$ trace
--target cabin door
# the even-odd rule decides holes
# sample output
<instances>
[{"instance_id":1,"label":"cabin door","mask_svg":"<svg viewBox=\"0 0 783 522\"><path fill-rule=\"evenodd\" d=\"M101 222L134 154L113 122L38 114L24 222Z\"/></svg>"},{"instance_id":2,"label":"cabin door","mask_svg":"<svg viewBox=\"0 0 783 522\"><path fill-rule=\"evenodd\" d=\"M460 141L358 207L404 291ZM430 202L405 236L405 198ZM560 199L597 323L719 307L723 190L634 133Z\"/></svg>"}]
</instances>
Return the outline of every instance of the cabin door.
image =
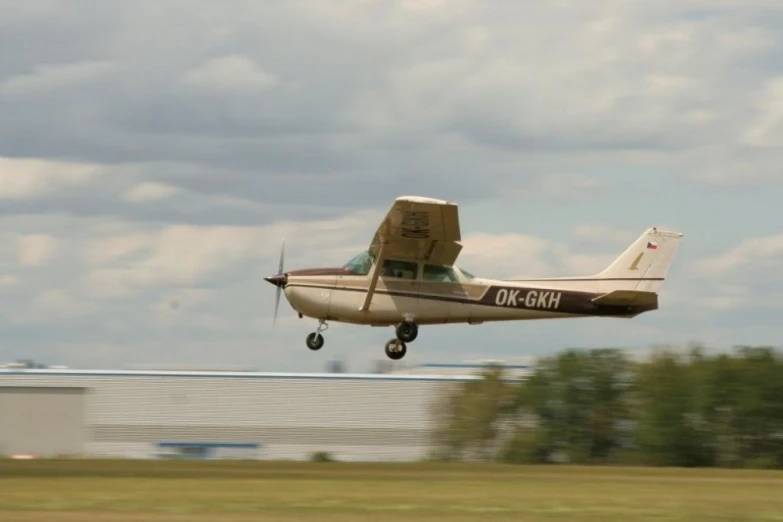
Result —
<instances>
[{"instance_id":1,"label":"cabin door","mask_svg":"<svg viewBox=\"0 0 783 522\"><path fill-rule=\"evenodd\" d=\"M377 290L382 290L385 295L384 302L388 304L389 313L398 317L407 314L418 316L420 308L419 290L420 284L418 263L408 261L386 260L383 266Z\"/></svg>"}]
</instances>

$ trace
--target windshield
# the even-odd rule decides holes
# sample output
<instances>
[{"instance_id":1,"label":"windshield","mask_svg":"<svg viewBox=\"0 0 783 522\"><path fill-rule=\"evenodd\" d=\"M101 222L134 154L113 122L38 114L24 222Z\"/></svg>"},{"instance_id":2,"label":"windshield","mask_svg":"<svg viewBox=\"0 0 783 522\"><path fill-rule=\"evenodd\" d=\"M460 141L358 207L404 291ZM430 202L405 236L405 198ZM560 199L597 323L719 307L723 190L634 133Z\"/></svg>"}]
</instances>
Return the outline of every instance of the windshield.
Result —
<instances>
[{"instance_id":1,"label":"windshield","mask_svg":"<svg viewBox=\"0 0 783 522\"><path fill-rule=\"evenodd\" d=\"M373 262L373 258L367 251L363 251L352 258L349 262L345 264L343 268L359 275L365 275L369 274Z\"/></svg>"},{"instance_id":2,"label":"windshield","mask_svg":"<svg viewBox=\"0 0 783 522\"><path fill-rule=\"evenodd\" d=\"M475 279L475 276L470 272L462 268L459 268L459 271L464 275L466 279Z\"/></svg>"}]
</instances>

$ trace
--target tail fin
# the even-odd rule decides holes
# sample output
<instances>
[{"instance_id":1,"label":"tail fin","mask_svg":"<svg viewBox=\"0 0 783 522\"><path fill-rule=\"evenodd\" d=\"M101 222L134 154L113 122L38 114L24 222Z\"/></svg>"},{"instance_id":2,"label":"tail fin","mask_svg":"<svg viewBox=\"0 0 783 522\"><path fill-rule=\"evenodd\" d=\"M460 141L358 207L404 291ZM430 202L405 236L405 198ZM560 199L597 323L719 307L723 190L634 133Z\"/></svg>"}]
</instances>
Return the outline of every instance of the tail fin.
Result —
<instances>
[{"instance_id":1,"label":"tail fin","mask_svg":"<svg viewBox=\"0 0 783 522\"><path fill-rule=\"evenodd\" d=\"M593 278L599 279L599 291L603 293L618 290L628 290L652 292L659 292L683 234L678 232L651 228L646 231L633 243L613 262Z\"/></svg>"}]
</instances>

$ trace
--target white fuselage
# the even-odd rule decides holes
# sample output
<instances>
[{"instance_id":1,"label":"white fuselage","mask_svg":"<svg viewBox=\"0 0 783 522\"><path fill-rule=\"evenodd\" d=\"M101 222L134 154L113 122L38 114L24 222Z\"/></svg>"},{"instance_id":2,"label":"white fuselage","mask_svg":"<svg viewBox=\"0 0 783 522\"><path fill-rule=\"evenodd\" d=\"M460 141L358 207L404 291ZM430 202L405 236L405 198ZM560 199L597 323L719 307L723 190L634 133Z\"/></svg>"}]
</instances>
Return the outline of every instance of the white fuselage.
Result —
<instances>
[{"instance_id":1,"label":"white fuselage","mask_svg":"<svg viewBox=\"0 0 783 522\"><path fill-rule=\"evenodd\" d=\"M321 318L347 323L377 325L394 325L407 318L412 319L418 324L475 323L496 321L554 318L573 315L562 310L563 293L557 284L542 286L529 283L486 280L473 280L469 283L436 283L396 279L380 280L368 310L360 310L367 294L367 276L338 275L334 276L312 276L290 277L285 290L286 298L295 310L308 317ZM487 290L494 285L503 287L488 301L486 297ZM517 288L526 290L523 294Z\"/></svg>"}]
</instances>

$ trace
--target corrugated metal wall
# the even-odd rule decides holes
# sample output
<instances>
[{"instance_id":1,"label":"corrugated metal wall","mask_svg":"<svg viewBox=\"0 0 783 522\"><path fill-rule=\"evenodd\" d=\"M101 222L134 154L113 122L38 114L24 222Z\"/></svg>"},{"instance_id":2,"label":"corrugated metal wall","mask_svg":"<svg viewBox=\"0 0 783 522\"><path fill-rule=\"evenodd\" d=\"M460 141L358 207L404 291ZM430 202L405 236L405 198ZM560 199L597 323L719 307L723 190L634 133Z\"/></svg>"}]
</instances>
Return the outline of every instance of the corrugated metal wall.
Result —
<instances>
[{"instance_id":1,"label":"corrugated metal wall","mask_svg":"<svg viewBox=\"0 0 783 522\"><path fill-rule=\"evenodd\" d=\"M156 443L164 441L200 442L256 442L262 444L258 457L273 459L305 459L314 451L328 451L340 460L414 460L426 456L432 427L431 408L433 401L462 378L409 376L283 375L232 373L123 372L99 373L35 370L0 373L0 386L67 386L87 388L85 453L98 456L152 457L158 453ZM50 431L52 439L58 436L57 431Z\"/></svg>"},{"instance_id":2,"label":"corrugated metal wall","mask_svg":"<svg viewBox=\"0 0 783 522\"><path fill-rule=\"evenodd\" d=\"M0 379L0 454L10 455L29 454L44 456L55 456L79 454L83 450L85 443L85 404L84 389L76 387L65 387L43 386L37 387L15 386L4 386Z\"/></svg>"}]
</instances>

